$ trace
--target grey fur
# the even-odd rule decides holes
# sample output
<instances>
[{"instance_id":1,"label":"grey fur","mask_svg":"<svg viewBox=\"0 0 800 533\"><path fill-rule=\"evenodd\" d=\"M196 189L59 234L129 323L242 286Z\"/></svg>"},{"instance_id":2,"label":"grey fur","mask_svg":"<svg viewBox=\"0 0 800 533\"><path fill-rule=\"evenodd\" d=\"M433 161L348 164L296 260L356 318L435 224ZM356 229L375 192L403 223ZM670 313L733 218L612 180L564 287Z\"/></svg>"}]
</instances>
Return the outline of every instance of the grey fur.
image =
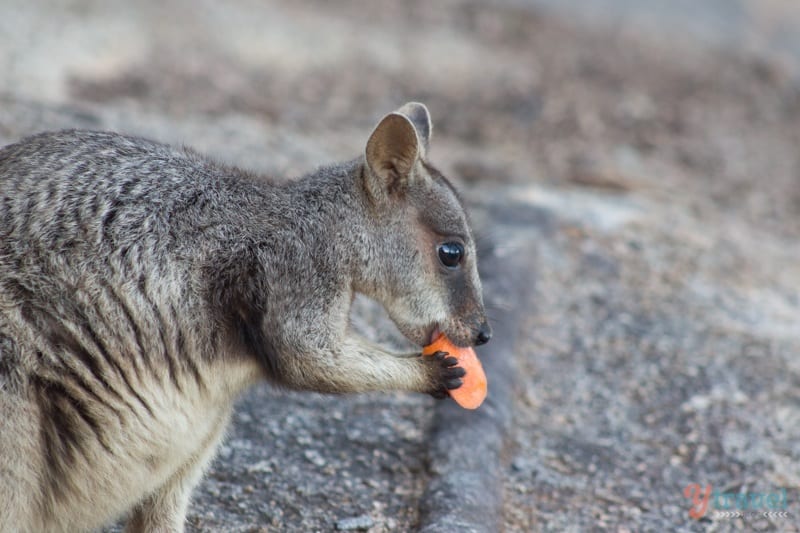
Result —
<instances>
[{"instance_id":1,"label":"grey fur","mask_svg":"<svg viewBox=\"0 0 800 533\"><path fill-rule=\"evenodd\" d=\"M464 210L451 185L423 159L432 129L427 109L420 104L409 104L384 118L370 138L365 157L323 168L298 180L278 184L212 162L192 151L110 133L75 131L39 134L0 150L0 531L77 531L91 529L130 512L129 531L181 531L189 495L221 439L235 398L248 386L264 378L289 388L335 393L389 390L419 391L437 395L459 384L460 371L448 359L391 353L353 334L347 324L354 291L362 292L382 302L402 332L419 345L426 344L437 326L460 345L472 345L485 319L472 236ZM463 264L455 270L444 268L437 260L438 243L459 238L467 249Z\"/></svg>"}]
</instances>

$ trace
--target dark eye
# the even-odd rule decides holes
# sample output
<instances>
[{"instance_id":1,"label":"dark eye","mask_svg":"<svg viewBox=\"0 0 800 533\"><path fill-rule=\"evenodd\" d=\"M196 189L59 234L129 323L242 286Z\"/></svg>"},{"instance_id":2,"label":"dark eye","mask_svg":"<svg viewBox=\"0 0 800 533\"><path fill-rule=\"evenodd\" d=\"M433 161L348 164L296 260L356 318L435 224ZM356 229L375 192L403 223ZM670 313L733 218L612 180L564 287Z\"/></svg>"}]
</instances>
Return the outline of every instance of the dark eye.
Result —
<instances>
[{"instance_id":1,"label":"dark eye","mask_svg":"<svg viewBox=\"0 0 800 533\"><path fill-rule=\"evenodd\" d=\"M464 247L460 243L454 242L449 242L439 245L438 252L439 259L443 265L449 268L456 268L461 262L464 255Z\"/></svg>"}]
</instances>

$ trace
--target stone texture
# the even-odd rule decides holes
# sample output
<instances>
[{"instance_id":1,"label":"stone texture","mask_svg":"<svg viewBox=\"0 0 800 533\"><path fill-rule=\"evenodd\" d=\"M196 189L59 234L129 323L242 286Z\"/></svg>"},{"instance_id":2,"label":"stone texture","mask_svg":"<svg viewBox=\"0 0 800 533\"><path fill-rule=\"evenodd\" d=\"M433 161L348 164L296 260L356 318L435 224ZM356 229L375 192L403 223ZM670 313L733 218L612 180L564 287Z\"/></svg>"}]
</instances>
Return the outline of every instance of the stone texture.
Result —
<instances>
[{"instance_id":1,"label":"stone texture","mask_svg":"<svg viewBox=\"0 0 800 533\"><path fill-rule=\"evenodd\" d=\"M800 215L800 93L796 50L797 14L790 1L708 2L699 18L677 6L663 19L665 3L637 2L631 18L616 10L586 11L567 1L555 12L534 7L549 1L337 2L193 2L142 3L76 0L53 5L7 0L0 24L0 143L11 142L36 131L72 127L112 129L190 145L227 162L278 176L292 176L358 153L379 116L408 100L426 101L435 117L431 158L462 186L487 254L487 294L500 336L483 350L492 386L512 383L474 416L421 396L397 394L334 398L255 388L241 400L231 433L191 505L189 531L329 531L344 520L370 516L373 532L414 530L481 516L509 531L619 530L666 531L796 530L800 509L800 416L797 403L800 374ZM787 490L788 516L708 516L692 521L683 489L688 483L711 484L721 492ZM383 342L404 343L373 302L358 300L353 318L356 328ZM701 38L713 6L719 6L726 38ZM511 299L504 283L522 283Z\"/></svg>"}]
</instances>

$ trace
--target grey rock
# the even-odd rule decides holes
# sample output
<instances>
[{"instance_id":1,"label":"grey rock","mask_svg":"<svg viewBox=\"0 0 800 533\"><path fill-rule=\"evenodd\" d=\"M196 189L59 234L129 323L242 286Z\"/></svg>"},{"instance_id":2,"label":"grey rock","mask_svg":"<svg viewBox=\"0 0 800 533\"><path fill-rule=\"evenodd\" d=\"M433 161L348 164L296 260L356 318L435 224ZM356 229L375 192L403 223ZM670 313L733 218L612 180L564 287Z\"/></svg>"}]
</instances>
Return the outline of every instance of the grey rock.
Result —
<instances>
[{"instance_id":1,"label":"grey rock","mask_svg":"<svg viewBox=\"0 0 800 533\"><path fill-rule=\"evenodd\" d=\"M296 394L258 385L241 399L229 437L191 502L188 531L327 531L343 517L372 513L374 531L409 531L421 523L420 501L426 525L454 532L472 515L484 513L508 531L620 530L673 531L797 530L800 502L790 491L788 518L765 521L690 520L682 488L689 481L752 491L800 486L800 418L797 401L800 306L797 129L799 117L796 53L710 48L670 29L666 37L621 17L609 28L568 15L568 21L519 1L418 3L404 10L385 0L305 7L278 1L209 3L187 10L185 1L147 5L123 1L47 3L7 0L0 35L0 144L37 131L76 127L115 130L191 146L229 163L282 177L307 171L319 163L355 156L375 118L411 97L426 101L435 117L432 159L457 182L461 168L468 183L463 188L488 253L531 274L528 300L515 307L513 276L485 284L500 328L482 355L489 372L510 368L512 389L473 418L448 403L408 394L335 397ZM796 9L780 9L786 2L704 2L703 13L722 5L736 16L736 42L769 43L799 35ZM356 300L353 328L382 343L405 343L375 302ZM472 436L477 428L492 438L446 457L455 435ZM591 162L595 183L568 183L576 157ZM516 341L507 365L488 362L509 352L499 350L502 327L513 329ZM596 4L650 9L657 3L608 0ZM437 501L459 502L467 511L431 512ZM482 492L473 490L493 468L498 473ZM502 381L492 375L489 386L493 397ZM759 40L759 27L776 29ZM166 29L163 20L186 20Z\"/></svg>"},{"instance_id":2,"label":"grey rock","mask_svg":"<svg viewBox=\"0 0 800 533\"><path fill-rule=\"evenodd\" d=\"M368 515L362 515L358 516L341 519L336 522L336 529L340 531L364 531L368 530L374 526L374 520Z\"/></svg>"}]
</instances>

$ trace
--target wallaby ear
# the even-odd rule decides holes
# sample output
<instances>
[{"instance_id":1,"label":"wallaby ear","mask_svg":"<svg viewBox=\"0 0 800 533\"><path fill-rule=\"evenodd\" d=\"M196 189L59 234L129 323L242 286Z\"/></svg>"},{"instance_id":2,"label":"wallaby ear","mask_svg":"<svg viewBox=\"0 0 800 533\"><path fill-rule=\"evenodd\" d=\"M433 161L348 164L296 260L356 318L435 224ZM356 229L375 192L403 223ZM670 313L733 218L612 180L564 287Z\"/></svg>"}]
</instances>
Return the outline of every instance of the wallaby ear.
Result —
<instances>
[{"instance_id":1,"label":"wallaby ear","mask_svg":"<svg viewBox=\"0 0 800 533\"><path fill-rule=\"evenodd\" d=\"M377 200L390 197L394 195L401 195L411 186L414 179L414 167L420 155L420 141L416 130L410 119L405 115L395 112L384 117L375 129L367 142L365 156L369 171L366 177L366 187L372 197Z\"/></svg>"},{"instance_id":2,"label":"wallaby ear","mask_svg":"<svg viewBox=\"0 0 800 533\"><path fill-rule=\"evenodd\" d=\"M424 104L416 102L408 102L396 111L410 119L416 130L423 147L423 152L421 155L424 157L427 153L433 128L431 117L427 108Z\"/></svg>"}]
</instances>

